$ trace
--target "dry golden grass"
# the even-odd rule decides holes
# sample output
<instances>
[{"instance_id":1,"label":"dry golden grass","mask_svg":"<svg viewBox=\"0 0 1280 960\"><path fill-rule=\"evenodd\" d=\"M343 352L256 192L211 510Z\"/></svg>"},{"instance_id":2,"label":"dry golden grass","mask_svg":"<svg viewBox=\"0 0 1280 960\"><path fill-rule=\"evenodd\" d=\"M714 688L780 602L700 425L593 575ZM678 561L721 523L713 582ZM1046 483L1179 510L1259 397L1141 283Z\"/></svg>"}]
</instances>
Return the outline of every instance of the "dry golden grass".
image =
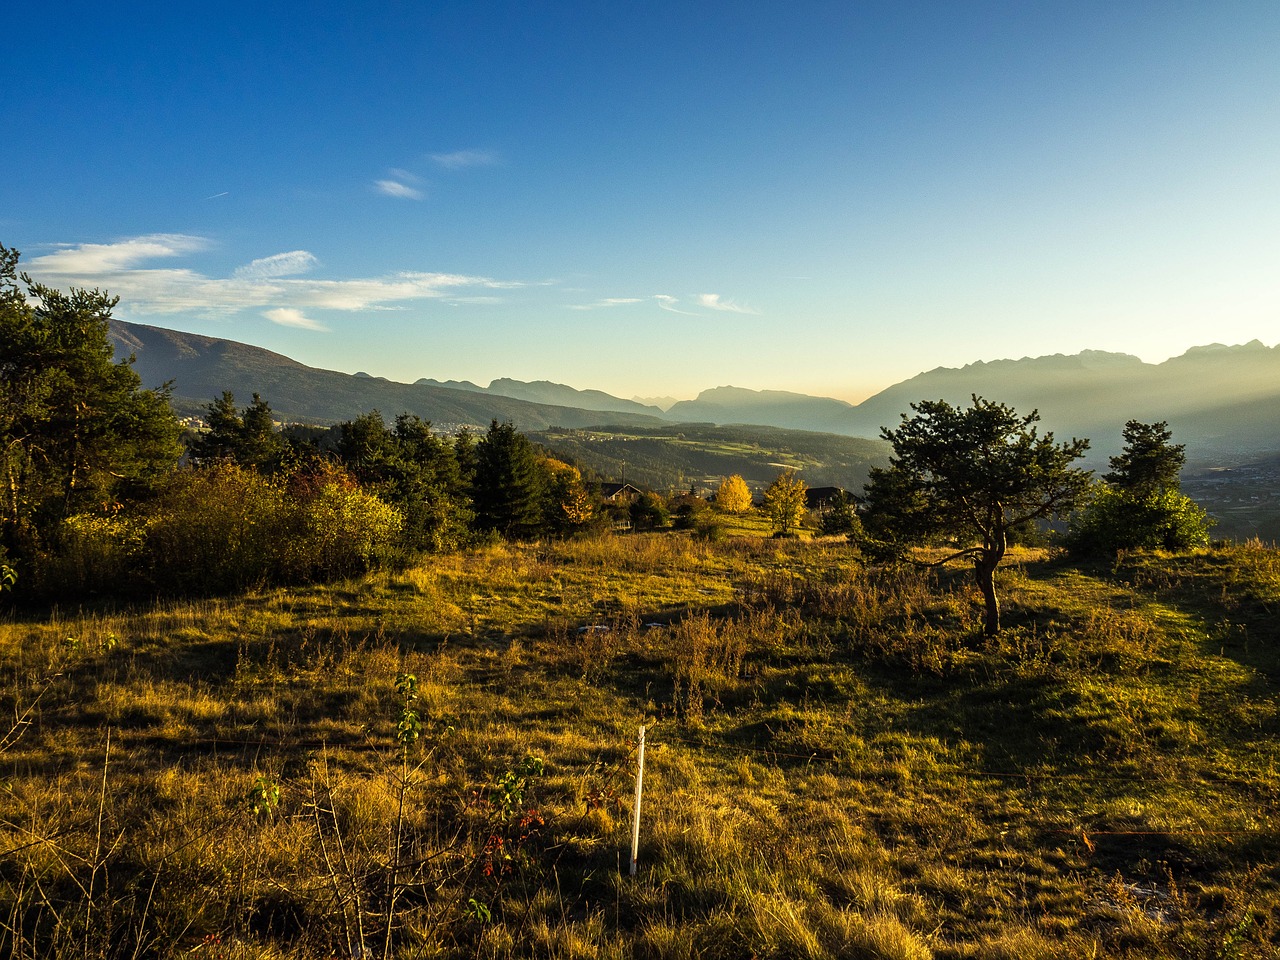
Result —
<instances>
[{"instance_id":1,"label":"dry golden grass","mask_svg":"<svg viewBox=\"0 0 1280 960\"><path fill-rule=\"evenodd\" d=\"M714 544L668 534L479 549L349 583L221 600L19 616L0 621L0 695L11 724L0 750L0 951L18 957L638 956L642 957L1271 957L1280 927L1280 843L1272 826L1280 785L1276 684L1280 679L1279 562L1257 544L1182 557L1125 557L1116 568L1071 569L1040 553L1021 553L1003 579L1009 629L996 639L980 636L980 602L963 570L872 569L846 544L733 538ZM640 874L627 876L635 732L650 725Z\"/></svg>"}]
</instances>

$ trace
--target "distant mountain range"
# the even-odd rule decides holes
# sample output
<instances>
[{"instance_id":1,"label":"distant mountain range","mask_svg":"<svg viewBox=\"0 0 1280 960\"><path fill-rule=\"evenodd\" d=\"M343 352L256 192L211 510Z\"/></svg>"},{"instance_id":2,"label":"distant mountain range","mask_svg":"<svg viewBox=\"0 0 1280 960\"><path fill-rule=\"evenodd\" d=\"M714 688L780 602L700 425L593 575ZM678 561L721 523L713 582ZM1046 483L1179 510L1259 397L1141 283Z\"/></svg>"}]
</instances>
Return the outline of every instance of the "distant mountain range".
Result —
<instances>
[{"instance_id":1,"label":"distant mountain range","mask_svg":"<svg viewBox=\"0 0 1280 960\"><path fill-rule=\"evenodd\" d=\"M876 438L882 426L895 426L912 402L935 398L965 404L973 393L1011 405L1022 413L1038 408L1045 428L1062 437L1090 437L1095 462L1119 450L1124 422L1167 420L1193 461L1237 461L1280 450L1280 350L1255 341L1239 346L1212 345L1194 348L1161 364L1148 364L1133 356L1099 351L977 363L958 368L937 368L896 384L856 405L835 399L780 391L756 391L727 386L702 391L696 399L676 402L665 411L659 406L545 381L494 380L487 388L465 381L422 380L408 385L368 375L319 370L260 348L221 339L112 320L111 332L119 353L137 356L135 368L149 387L172 380L176 407L183 413L198 414L225 389L244 403L258 391L282 419L316 423L344 421L376 407L389 417L408 410L441 426L486 424L492 419L510 420L524 430L605 425L656 427L666 423L748 424Z\"/></svg>"},{"instance_id":2,"label":"distant mountain range","mask_svg":"<svg viewBox=\"0 0 1280 960\"><path fill-rule=\"evenodd\" d=\"M1094 459L1117 452L1122 443L1120 430L1127 420L1168 421L1176 441L1187 445L1189 457L1198 460L1238 460L1280 450L1280 347L1270 348L1255 340L1242 346L1204 345L1155 365L1129 355L1096 351L970 364L961 368L937 368L890 387L857 406L843 431L868 436L882 425L895 425L913 400L942 399L961 404L975 394L1007 404L1022 412L1038 409L1045 427L1061 436L1090 437Z\"/></svg>"}]
</instances>

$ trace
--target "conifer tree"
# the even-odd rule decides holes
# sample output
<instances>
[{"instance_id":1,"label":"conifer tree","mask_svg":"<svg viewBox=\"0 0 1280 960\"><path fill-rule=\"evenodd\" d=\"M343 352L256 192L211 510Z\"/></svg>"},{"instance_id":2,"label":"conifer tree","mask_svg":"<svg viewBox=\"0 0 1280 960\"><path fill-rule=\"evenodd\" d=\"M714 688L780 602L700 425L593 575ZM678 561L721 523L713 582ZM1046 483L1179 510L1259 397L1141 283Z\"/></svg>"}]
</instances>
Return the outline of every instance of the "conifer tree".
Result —
<instances>
[{"instance_id":1,"label":"conifer tree","mask_svg":"<svg viewBox=\"0 0 1280 960\"><path fill-rule=\"evenodd\" d=\"M97 290L56 291L18 273L19 252L0 245L0 483L2 487L0 545L19 561L56 539L59 522L79 512L113 513L121 502L143 494L174 467L180 452L180 428L169 404L167 388L144 390L130 358L116 362L108 328L117 299Z\"/></svg>"}]
</instances>

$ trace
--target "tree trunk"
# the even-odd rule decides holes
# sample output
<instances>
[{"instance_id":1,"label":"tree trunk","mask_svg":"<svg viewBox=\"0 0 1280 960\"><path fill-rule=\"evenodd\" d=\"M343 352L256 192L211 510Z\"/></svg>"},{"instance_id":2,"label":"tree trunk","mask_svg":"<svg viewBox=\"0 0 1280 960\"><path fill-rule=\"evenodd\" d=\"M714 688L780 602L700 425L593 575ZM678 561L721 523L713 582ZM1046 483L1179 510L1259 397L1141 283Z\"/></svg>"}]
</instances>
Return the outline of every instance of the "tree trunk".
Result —
<instances>
[{"instance_id":1,"label":"tree trunk","mask_svg":"<svg viewBox=\"0 0 1280 960\"><path fill-rule=\"evenodd\" d=\"M995 573L1000 561L1000 554L982 554L975 562L975 574L979 588L984 598L985 606L984 635L995 636L1001 630L1001 620L999 602L995 586Z\"/></svg>"}]
</instances>

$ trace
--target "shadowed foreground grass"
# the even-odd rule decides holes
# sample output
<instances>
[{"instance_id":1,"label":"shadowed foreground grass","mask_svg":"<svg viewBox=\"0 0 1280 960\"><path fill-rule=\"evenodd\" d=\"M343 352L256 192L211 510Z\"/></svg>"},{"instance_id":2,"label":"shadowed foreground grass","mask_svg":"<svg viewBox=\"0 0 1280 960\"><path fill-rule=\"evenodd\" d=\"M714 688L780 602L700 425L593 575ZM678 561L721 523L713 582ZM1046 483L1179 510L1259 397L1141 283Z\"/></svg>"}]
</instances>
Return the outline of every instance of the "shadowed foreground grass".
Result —
<instances>
[{"instance_id":1,"label":"shadowed foreground grass","mask_svg":"<svg viewBox=\"0 0 1280 960\"><path fill-rule=\"evenodd\" d=\"M869 569L846 544L733 538L711 544L668 533L482 550L343 585L214 601L12 619L0 624L0 690L13 720L0 752L0 950L16 957L827 957L882 958L1273 957L1280 934L1280 752L1276 696L1280 683L1280 556L1256 544L1185 556L1138 556L1084 570L1027 552L1003 573L1008 630L995 640L980 636L981 604L963 570ZM640 871L627 876L636 731L649 724Z\"/></svg>"}]
</instances>

